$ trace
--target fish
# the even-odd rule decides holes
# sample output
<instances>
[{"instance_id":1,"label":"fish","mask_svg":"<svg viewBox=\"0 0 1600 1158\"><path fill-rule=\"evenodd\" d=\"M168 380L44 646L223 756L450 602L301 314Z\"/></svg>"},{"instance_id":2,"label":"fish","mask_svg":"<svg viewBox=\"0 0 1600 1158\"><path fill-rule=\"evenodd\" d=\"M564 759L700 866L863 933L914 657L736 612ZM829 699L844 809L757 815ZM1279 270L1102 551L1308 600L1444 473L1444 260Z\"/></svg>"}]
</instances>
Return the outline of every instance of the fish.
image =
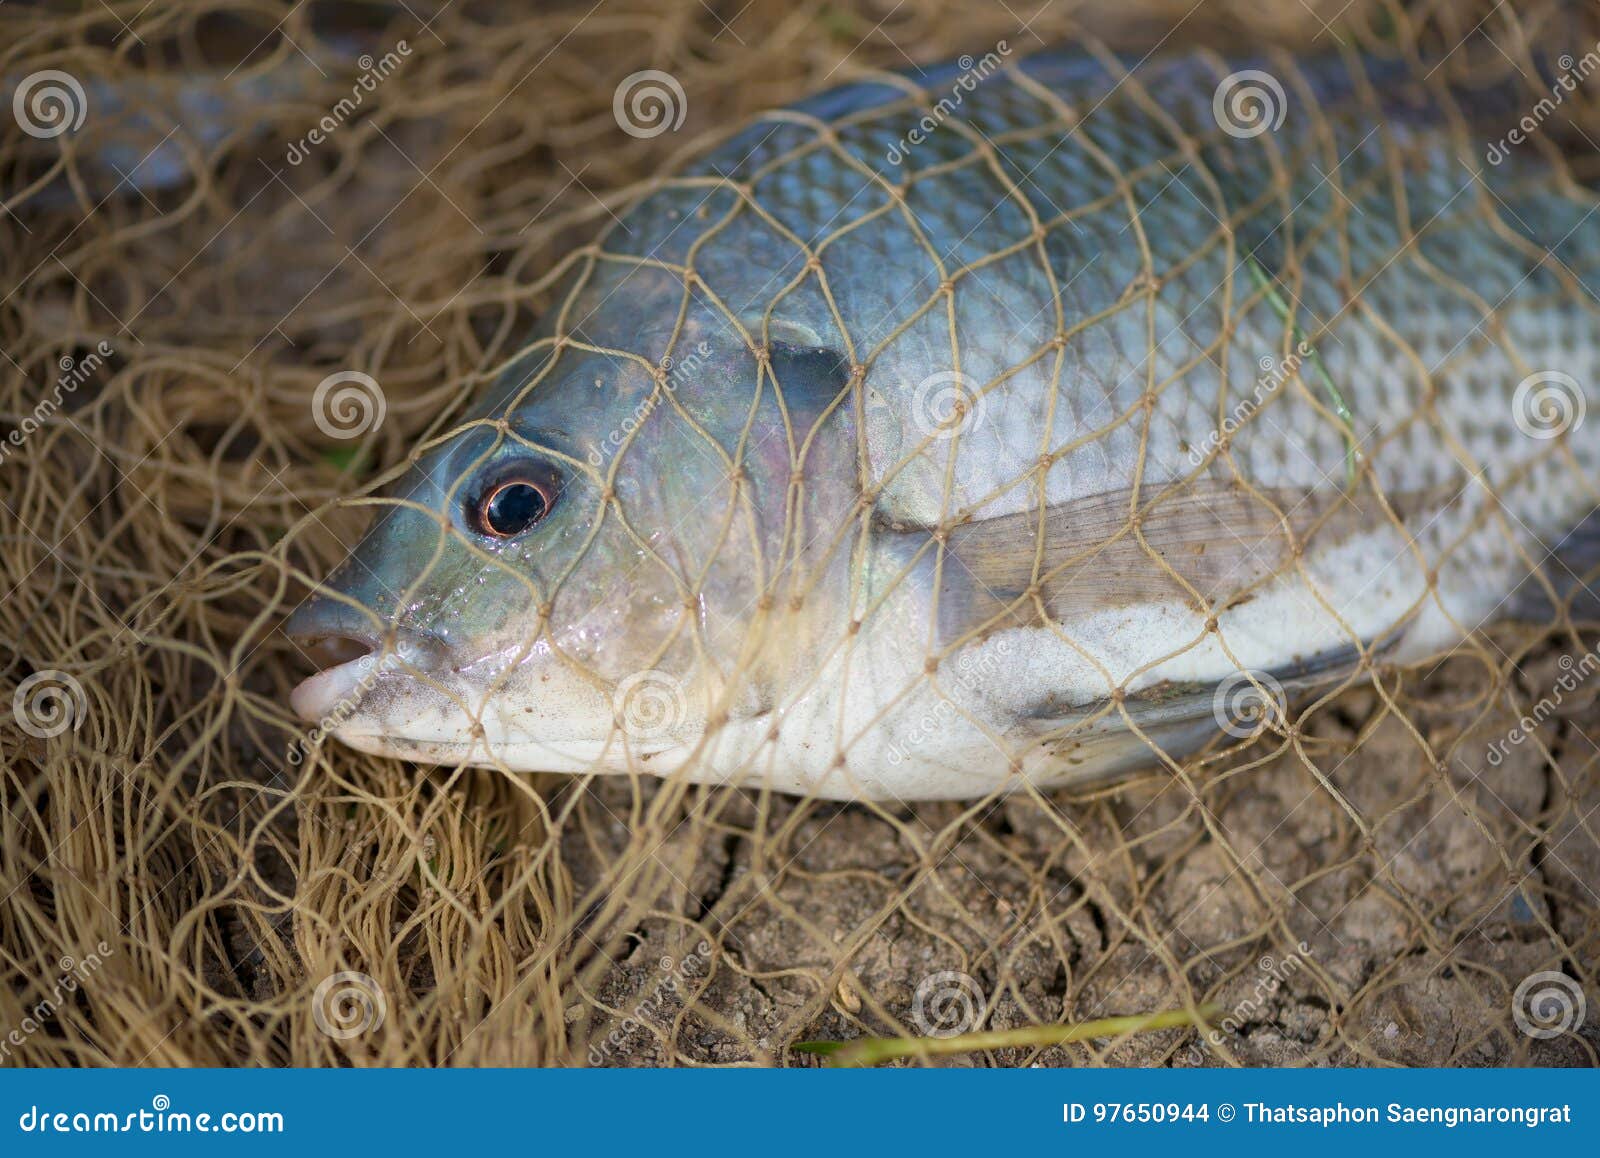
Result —
<instances>
[{"instance_id":1,"label":"fish","mask_svg":"<svg viewBox=\"0 0 1600 1158\"><path fill-rule=\"evenodd\" d=\"M1504 143L1524 97L1486 85L1453 91L1439 74L1358 55L1228 59L1197 50L1133 60L1089 45L1029 55L1001 45L981 57L855 80L726 131L658 178L576 258L557 302L452 427L425 440L364 539L286 622L289 636L322 664L290 697L299 715L353 750L416 762L558 773L654 776L843 800L963 799L1106 782L1296 728L1295 707L1455 648L1491 621L1573 605L1595 560L1596 423L1583 421L1596 378L1597 202L1548 142Z\"/></svg>"},{"instance_id":2,"label":"fish","mask_svg":"<svg viewBox=\"0 0 1600 1158\"><path fill-rule=\"evenodd\" d=\"M37 142L25 154L30 180L15 182L16 191L2 202L7 210L25 204L31 211L95 210L115 198L131 201L193 189L199 172L208 172L229 152L245 153L270 133L269 111L307 105L305 94L347 62L370 61L363 42L347 34L331 36L310 55L301 50L273 68L244 70L188 69L169 76L139 72L79 78L61 70L43 70L24 76L0 76L0 90L11 94L17 126ZM72 178L63 170L61 136L74 137ZM298 165L302 142L291 143L287 161ZM392 50L383 60L386 70L397 57ZM399 52L410 55L403 40Z\"/></svg>"}]
</instances>

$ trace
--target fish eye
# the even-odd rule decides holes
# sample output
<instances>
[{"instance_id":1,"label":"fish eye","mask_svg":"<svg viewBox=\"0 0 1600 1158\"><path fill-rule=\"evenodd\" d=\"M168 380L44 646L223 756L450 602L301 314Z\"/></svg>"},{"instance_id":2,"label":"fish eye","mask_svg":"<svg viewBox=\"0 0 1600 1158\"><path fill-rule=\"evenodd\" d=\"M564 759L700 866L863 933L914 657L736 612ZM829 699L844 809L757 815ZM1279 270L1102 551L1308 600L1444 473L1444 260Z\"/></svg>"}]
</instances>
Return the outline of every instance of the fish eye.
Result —
<instances>
[{"instance_id":1,"label":"fish eye","mask_svg":"<svg viewBox=\"0 0 1600 1158\"><path fill-rule=\"evenodd\" d=\"M528 531L546 516L554 501L554 492L547 481L521 478L509 478L500 481L486 490L474 505L473 522L482 533L499 538L510 538Z\"/></svg>"}]
</instances>

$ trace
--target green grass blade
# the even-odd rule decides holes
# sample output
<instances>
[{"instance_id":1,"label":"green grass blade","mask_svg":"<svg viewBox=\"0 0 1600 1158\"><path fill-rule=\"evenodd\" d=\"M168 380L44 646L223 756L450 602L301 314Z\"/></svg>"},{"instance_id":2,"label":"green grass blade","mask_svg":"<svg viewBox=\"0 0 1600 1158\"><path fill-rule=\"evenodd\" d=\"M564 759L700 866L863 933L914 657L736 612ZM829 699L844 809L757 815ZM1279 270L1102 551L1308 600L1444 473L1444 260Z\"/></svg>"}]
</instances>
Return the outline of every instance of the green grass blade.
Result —
<instances>
[{"instance_id":1,"label":"green grass blade","mask_svg":"<svg viewBox=\"0 0 1600 1158\"><path fill-rule=\"evenodd\" d=\"M1290 308L1261 264L1253 256L1245 258L1253 280L1277 313L1289 326L1296 343L1310 351L1309 359L1328 397L1332 408L1344 426L1347 441L1346 462L1347 486L1354 488L1358 469L1358 447L1352 411L1321 359L1318 350L1311 345L1302 327L1292 320Z\"/></svg>"}]
</instances>

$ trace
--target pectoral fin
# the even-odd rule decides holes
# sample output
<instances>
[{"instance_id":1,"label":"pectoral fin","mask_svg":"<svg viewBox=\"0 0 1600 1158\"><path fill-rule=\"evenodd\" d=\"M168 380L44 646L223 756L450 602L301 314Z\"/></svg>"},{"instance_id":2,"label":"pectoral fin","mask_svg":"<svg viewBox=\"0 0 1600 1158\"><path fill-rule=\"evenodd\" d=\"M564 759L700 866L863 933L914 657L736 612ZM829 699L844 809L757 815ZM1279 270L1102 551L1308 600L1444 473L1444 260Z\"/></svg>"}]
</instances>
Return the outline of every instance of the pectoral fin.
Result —
<instances>
[{"instance_id":1,"label":"pectoral fin","mask_svg":"<svg viewBox=\"0 0 1600 1158\"><path fill-rule=\"evenodd\" d=\"M1236 672L1215 683L1163 684L1122 698L1121 704L1107 699L1066 709L1044 708L1025 722L1032 737L1031 764L1056 770L1053 779L1083 782L1072 774L1073 767L1093 768L1094 778L1111 778L1126 771L1152 764L1152 749L1174 762L1183 760L1220 735L1242 741L1265 731L1283 732L1293 703L1348 678L1362 664L1362 649L1353 646L1334 649L1270 671ZM1399 640L1382 642L1376 649L1381 654Z\"/></svg>"},{"instance_id":2,"label":"pectoral fin","mask_svg":"<svg viewBox=\"0 0 1600 1158\"><path fill-rule=\"evenodd\" d=\"M1360 525L1361 511L1342 491L1253 491L1241 485L1197 482L1135 499L1132 491L1110 492L1057 506L953 526L943 538L937 614L943 644L1011 627L1064 623L1102 611L1145 603L1180 602L1212 615L1238 603L1291 568L1314 534L1320 542L1349 534Z\"/></svg>"}]
</instances>

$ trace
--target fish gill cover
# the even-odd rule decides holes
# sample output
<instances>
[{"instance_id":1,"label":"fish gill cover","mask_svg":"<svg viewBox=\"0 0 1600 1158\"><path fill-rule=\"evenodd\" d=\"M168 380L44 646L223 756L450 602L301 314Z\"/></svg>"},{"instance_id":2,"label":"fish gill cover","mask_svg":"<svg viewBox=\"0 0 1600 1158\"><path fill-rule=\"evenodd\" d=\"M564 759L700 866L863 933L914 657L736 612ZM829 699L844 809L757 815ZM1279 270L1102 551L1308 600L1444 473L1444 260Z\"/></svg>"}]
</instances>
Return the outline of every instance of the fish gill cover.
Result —
<instances>
[{"instance_id":1,"label":"fish gill cover","mask_svg":"<svg viewBox=\"0 0 1600 1158\"><path fill-rule=\"evenodd\" d=\"M801 1041L1000 1030L1178 1011L1150 1032L959 1054L979 1064L1593 1064L1600 870L1593 714L1596 478L1596 123L1600 22L1567 4L1052 5L1025 19L986 4L606 4L528 14L482 6L131 4L5 11L3 414L6 754L0 777L0 1056L14 1064L802 1064Z\"/></svg>"}]
</instances>

